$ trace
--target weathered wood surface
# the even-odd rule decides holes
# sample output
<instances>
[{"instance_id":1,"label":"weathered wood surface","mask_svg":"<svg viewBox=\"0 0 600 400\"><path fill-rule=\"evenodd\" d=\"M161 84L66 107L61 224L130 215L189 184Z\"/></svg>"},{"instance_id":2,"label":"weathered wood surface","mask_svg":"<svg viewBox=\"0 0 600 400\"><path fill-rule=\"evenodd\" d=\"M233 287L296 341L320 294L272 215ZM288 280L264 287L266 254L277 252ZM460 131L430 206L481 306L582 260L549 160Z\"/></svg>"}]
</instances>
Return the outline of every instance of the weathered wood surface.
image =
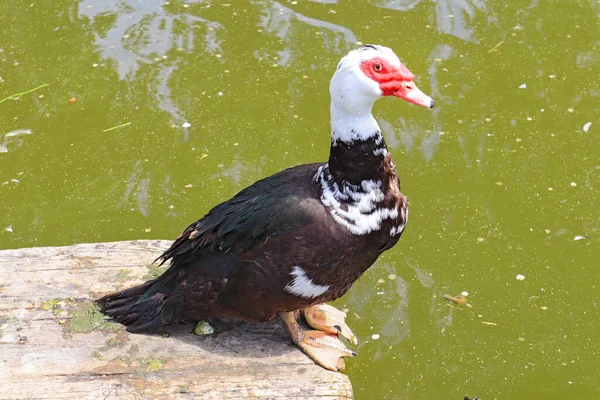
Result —
<instances>
[{"instance_id":1,"label":"weathered wood surface","mask_svg":"<svg viewBox=\"0 0 600 400\"><path fill-rule=\"evenodd\" d=\"M170 336L130 334L119 325L104 323L91 308L90 300L112 291L140 283L157 270L150 262L171 243L167 241L133 241L0 251L0 399L178 399L272 399L295 398L301 399L352 398L352 388L346 375L327 371L316 365L292 344L280 321L261 324L244 324L216 335L196 336L191 333L194 325L183 325L167 329Z\"/></svg>"}]
</instances>

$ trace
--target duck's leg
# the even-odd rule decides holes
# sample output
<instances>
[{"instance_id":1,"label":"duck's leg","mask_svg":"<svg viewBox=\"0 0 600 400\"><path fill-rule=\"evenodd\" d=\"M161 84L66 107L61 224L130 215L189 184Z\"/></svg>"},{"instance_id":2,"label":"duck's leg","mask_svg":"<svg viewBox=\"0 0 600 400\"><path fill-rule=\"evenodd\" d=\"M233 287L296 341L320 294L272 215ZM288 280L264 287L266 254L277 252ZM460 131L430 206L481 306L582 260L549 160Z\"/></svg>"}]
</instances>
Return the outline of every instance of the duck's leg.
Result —
<instances>
[{"instance_id":1,"label":"duck's leg","mask_svg":"<svg viewBox=\"0 0 600 400\"><path fill-rule=\"evenodd\" d=\"M345 322L346 315L345 313L330 305L326 304L318 304L313 306L302 309L302 314L309 325L313 328L329 333L340 334L346 338L355 345L357 344L357 339L349 327Z\"/></svg>"},{"instance_id":2,"label":"duck's leg","mask_svg":"<svg viewBox=\"0 0 600 400\"><path fill-rule=\"evenodd\" d=\"M299 347L311 358L318 364L327 369L334 371L343 370L345 365L342 357L351 357L356 355L356 353L346 348L344 344L339 340L336 333L331 333L318 330L304 330L299 324L297 320L298 312L280 312L280 316L287 328L295 344Z\"/></svg>"}]
</instances>

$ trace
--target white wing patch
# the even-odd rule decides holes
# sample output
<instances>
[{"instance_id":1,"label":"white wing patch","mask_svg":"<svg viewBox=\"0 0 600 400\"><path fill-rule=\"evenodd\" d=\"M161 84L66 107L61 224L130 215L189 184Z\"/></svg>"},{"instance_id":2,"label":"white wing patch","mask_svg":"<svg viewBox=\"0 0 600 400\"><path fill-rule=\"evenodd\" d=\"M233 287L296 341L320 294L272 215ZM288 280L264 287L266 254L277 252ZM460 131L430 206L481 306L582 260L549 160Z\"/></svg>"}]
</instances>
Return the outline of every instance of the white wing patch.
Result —
<instances>
[{"instance_id":1,"label":"white wing patch","mask_svg":"<svg viewBox=\"0 0 600 400\"><path fill-rule=\"evenodd\" d=\"M339 186L326 170L328 163L318 168L314 178L322 187L321 201L324 205L331 208L331 214L335 221L344 226L353 234L362 235L379 230L383 221L387 219L396 219L398 215L398 209L394 207L386 208L377 208L377 203L383 200L385 195L381 189L382 181L367 180L362 181L360 186L345 184L341 190ZM402 232L404 228L404 223L397 227L391 228L389 236L394 236ZM342 206L342 201L347 205L346 210Z\"/></svg>"},{"instance_id":2,"label":"white wing patch","mask_svg":"<svg viewBox=\"0 0 600 400\"><path fill-rule=\"evenodd\" d=\"M320 285L313 283L311 279L307 276L304 270L298 266L294 266L290 275L294 276L294 279L284 287L284 290L292 294L306 298L315 298L325 293L329 289L330 285Z\"/></svg>"}]
</instances>

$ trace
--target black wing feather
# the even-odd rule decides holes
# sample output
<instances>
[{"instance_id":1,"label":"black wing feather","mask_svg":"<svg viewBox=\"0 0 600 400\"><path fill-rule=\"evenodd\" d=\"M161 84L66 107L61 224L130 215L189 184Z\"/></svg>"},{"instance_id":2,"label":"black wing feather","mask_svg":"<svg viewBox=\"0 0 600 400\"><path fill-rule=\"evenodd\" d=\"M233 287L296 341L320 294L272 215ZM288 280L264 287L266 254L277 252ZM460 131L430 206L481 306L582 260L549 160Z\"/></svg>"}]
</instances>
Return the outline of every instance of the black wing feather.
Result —
<instances>
[{"instance_id":1,"label":"black wing feather","mask_svg":"<svg viewBox=\"0 0 600 400\"><path fill-rule=\"evenodd\" d=\"M311 207L322 207L316 195L316 187L306 183L312 183L312 176L319 164L310 164L288 169L258 182L240 192L231 199L216 206L203 218L190 225L158 259L162 264L170 259L195 257L206 251L215 252L227 252L234 248L238 252L243 252L264 241L268 237L288 233L301 226L313 222ZM299 187L309 192L302 196L298 195Z\"/></svg>"}]
</instances>

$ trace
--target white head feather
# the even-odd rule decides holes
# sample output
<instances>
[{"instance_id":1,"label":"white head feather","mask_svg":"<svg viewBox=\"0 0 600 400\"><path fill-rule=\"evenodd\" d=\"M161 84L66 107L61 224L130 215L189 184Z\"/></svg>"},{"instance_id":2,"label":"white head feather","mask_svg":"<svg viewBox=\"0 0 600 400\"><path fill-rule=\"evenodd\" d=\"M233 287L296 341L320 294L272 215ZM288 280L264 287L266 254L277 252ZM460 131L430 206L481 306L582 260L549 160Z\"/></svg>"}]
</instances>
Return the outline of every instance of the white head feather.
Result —
<instances>
[{"instance_id":1,"label":"white head feather","mask_svg":"<svg viewBox=\"0 0 600 400\"><path fill-rule=\"evenodd\" d=\"M374 102L383 96L378 83L366 76L360 68L364 61L377 57L384 58L391 66L400 67L400 61L394 52L389 48L377 45L367 45L350 52L340 61L330 83L332 139L334 143L338 141L351 142L357 140L364 140L380 132L379 126L372 116L371 111Z\"/></svg>"}]
</instances>

